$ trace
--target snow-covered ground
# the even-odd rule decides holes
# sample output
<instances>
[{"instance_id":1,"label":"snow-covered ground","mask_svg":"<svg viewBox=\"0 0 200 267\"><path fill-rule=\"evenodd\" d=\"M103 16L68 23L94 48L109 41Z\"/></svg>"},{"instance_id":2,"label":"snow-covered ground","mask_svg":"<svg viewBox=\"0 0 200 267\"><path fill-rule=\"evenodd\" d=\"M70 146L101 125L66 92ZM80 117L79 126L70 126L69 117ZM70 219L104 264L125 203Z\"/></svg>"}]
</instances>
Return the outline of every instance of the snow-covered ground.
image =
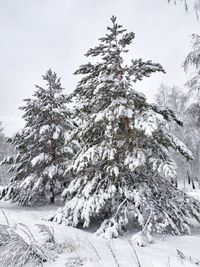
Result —
<instances>
[{"instance_id":1,"label":"snow-covered ground","mask_svg":"<svg viewBox=\"0 0 200 267\"><path fill-rule=\"evenodd\" d=\"M112 267L116 266L125 267L133 267L137 266L146 267L173 267L186 266L188 267L197 265L199 259L199 265L200 263L200 229L196 228L190 236L181 236L177 237L167 236L154 236L155 242L145 247L131 246L130 242L131 238L131 232L124 237L108 241L94 235L92 231L77 229L65 226L63 223L62 225L42 220L54 212L57 207L53 206L34 208L27 208L19 207L14 204L9 204L8 202L0 201L0 208L6 215L9 221L13 226L16 223L22 223L27 225L34 235L36 239L40 240L42 237L35 225L38 224L45 224L53 227L57 243L65 243L65 247L62 254L61 253L55 261L44 263L44 267L70 267L74 266L97 267ZM177 253L177 250L181 251L186 257L183 261ZM0 217L0 223L7 223L3 214ZM200 194L200 192L192 193L193 194Z\"/></svg>"},{"instance_id":2,"label":"snow-covered ground","mask_svg":"<svg viewBox=\"0 0 200 267\"><path fill-rule=\"evenodd\" d=\"M198 189L194 190L186 191L187 193L188 194L193 197L200 201L200 189Z\"/></svg>"}]
</instances>

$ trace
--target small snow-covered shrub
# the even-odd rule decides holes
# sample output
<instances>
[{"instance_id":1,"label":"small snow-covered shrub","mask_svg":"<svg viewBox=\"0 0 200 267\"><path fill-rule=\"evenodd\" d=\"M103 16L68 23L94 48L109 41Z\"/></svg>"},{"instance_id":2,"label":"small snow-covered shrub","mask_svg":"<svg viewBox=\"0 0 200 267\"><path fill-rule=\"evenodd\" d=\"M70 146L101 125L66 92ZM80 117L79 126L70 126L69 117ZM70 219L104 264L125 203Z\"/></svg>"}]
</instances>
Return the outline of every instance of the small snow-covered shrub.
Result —
<instances>
[{"instance_id":1,"label":"small snow-covered shrub","mask_svg":"<svg viewBox=\"0 0 200 267\"><path fill-rule=\"evenodd\" d=\"M45 237L45 241L49 243L55 243L54 231L52 227L51 228L46 225L42 224L36 224L36 225L40 230L40 231L43 235Z\"/></svg>"},{"instance_id":2,"label":"small snow-covered shrub","mask_svg":"<svg viewBox=\"0 0 200 267\"><path fill-rule=\"evenodd\" d=\"M57 255L62 253L65 246L65 244L57 244L55 241L54 234L53 230L49 227L45 225L39 224L36 225L39 229L44 238L42 243L35 239L32 233L26 225L20 223L14 226L15 227L10 226L8 220L7 221L8 225L0 224L0 267L20 267L24 266L28 263L32 263L36 266L43 266L43 262L52 261L57 257Z\"/></svg>"},{"instance_id":3,"label":"small snow-covered shrub","mask_svg":"<svg viewBox=\"0 0 200 267\"><path fill-rule=\"evenodd\" d=\"M0 266L3 267L19 267L23 266L28 263L31 262L35 264L35 266L43 266L42 263L47 261L48 259L46 255L45 256L45 252L37 243L32 237L25 227L21 229L26 236L28 237L29 241L28 243L23 236L18 233L17 228L16 226L15 228L8 226L10 225L5 225L1 224L0 227Z\"/></svg>"},{"instance_id":4,"label":"small snow-covered shrub","mask_svg":"<svg viewBox=\"0 0 200 267\"><path fill-rule=\"evenodd\" d=\"M61 254L62 253L64 248L66 248L66 244L64 243L57 243L55 240L54 232L53 228L43 224L38 224L34 225L37 226L40 230L41 235L42 233L43 239L42 246L46 251L46 252L50 259L53 259L57 257L57 254Z\"/></svg>"}]
</instances>

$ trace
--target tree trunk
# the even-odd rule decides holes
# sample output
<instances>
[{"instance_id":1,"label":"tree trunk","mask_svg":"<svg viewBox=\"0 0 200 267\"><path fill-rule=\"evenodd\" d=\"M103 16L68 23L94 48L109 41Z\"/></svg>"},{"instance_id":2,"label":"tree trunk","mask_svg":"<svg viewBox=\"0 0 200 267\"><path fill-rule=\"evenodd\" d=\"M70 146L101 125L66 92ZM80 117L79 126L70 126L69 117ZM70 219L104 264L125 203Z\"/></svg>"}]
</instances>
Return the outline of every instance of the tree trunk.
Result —
<instances>
[{"instance_id":1,"label":"tree trunk","mask_svg":"<svg viewBox=\"0 0 200 267\"><path fill-rule=\"evenodd\" d=\"M51 204L54 204L55 202L55 198L53 188L54 186L52 181L50 190L52 195L50 201Z\"/></svg>"},{"instance_id":2,"label":"tree trunk","mask_svg":"<svg viewBox=\"0 0 200 267\"><path fill-rule=\"evenodd\" d=\"M128 131L129 128L130 120L128 117L125 117L125 127Z\"/></svg>"},{"instance_id":3,"label":"tree trunk","mask_svg":"<svg viewBox=\"0 0 200 267\"><path fill-rule=\"evenodd\" d=\"M56 140L52 138L51 139L51 154L52 160L51 158L52 163L54 163L56 159Z\"/></svg>"},{"instance_id":4,"label":"tree trunk","mask_svg":"<svg viewBox=\"0 0 200 267\"><path fill-rule=\"evenodd\" d=\"M51 160L52 164L55 163L56 157L56 140L52 138L51 139ZM52 194L51 201L51 202L53 205L55 201L54 190L53 192L54 184L54 179L52 178L51 184L51 188L50 190Z\"/></svg>"}]
</instances>

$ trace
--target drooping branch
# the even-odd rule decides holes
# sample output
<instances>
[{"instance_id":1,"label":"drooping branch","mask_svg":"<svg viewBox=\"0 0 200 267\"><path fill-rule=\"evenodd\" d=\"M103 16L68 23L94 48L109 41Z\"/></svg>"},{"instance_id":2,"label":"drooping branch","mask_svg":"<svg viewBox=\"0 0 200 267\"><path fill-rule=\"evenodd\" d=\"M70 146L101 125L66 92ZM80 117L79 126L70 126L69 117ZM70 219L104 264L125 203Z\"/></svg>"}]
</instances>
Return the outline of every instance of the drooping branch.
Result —
<instances>
[{"instance_id":1,"label":"drooping branch","mask_svg":"<svg viewBox=\"0 0 200 267\"><path fill-rule=\"evenodd\" d=\"M168 0L168 3L174 2L172 3L177 4L179 2L181 2L184 6L185 11L188 12L189 10L189 4L188 2L190 1L186 0ZM200 5L200 0L194 0L192 1L193 3L193 8L196 14L198 20L199 17Z\"/></svg>"}]
</instances>

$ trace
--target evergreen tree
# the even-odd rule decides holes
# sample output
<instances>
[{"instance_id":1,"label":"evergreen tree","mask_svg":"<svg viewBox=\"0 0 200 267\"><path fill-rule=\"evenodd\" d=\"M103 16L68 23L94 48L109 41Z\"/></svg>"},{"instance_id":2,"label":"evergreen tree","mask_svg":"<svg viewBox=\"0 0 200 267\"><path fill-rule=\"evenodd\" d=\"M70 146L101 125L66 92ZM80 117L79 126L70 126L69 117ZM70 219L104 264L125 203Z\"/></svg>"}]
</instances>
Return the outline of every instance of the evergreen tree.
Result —
<instances>
[{"instance_id":1,"label":"evergreen tree","mask_svg":"<svg viewBox=\"0 0 200 267\"><path fill-rule=\"evenodd\" d=\"M79 103L76 108L75 114L83 114L84 121L72 138L82 140L83 148L76 154L71 165L67 168L66 173L71 174L74 178L70 184L63 193L66 203L63 209L59 210L52 220L59 222L65 221L68 225L88 227L93 220L101 220L101 226L97 233L106 237L116 237L125 230L128 224L136 220L148 234L152 232L171 232L175 234L190 232L188 217L194 217L200 221L200 204L179 191L170 183L170 179L176 175L175 164L169 156L168 149L176 149L190 160L191 154L183 143L167 132L164 127L167 122L174 121L181 124L170 110L161 110L156 106L148 104L144 96L132 88L134 82L139 81L155 72L164 72L162 66L149 61L145 62L141 59L132 60L129 66L124 63L123 54L128 52L127 46L131 44L135 36L133 32L127 33L116 21L116 17L111 17L112 26L107 28L108 32L105 37L99 39L100 44L87 52L86 56L98 57L97 63L89 63L81 66L75 73L84 75L71 97L78 99Z\"/></svg>"},{"instance_id":2,"label":"evergreen tree","mask_svg":"<svg viewBox=\"0 0 200 267\"><path fill-rule=\"evenodd\" d=\"M56 197L60 195L63 187L65 185L64 171L66 167L66 161L71 157L72 151L65 147L66 134L73 129L73 125L69 117L69 111L66 110L66 98L63 94L60 80L55 73L48 69L47 74L42 77L46 83L46 89L37 85L32 99L25 99L25 105L20 108L24 113L23 117L26 123L24 128L12 137L7 140L16 147L16 155L6 158L3 163L12 165L10 169L14 174L9 185L2 193L2 197L4 196L9 199L22 205L31 206L41 205L50 203L54 203Z\"/></svg>"},{"instance_id":3,"label":"evergreen tree","mask_svg":"<svg viewBox=\"0 0 200 267\"><path fill-rule=\"evenodd\" d=\"M14 152L14 150L12 146L6 142L6 138L3 131L3 127L1 127L2 123L1 121L0 123L0 162L6 157L10 155ZM8 184L9 179L11 176L12 175L7 173L8 169L8 166L0 166L0 185L4 185Z\"/></svg>"}]
</instances>

